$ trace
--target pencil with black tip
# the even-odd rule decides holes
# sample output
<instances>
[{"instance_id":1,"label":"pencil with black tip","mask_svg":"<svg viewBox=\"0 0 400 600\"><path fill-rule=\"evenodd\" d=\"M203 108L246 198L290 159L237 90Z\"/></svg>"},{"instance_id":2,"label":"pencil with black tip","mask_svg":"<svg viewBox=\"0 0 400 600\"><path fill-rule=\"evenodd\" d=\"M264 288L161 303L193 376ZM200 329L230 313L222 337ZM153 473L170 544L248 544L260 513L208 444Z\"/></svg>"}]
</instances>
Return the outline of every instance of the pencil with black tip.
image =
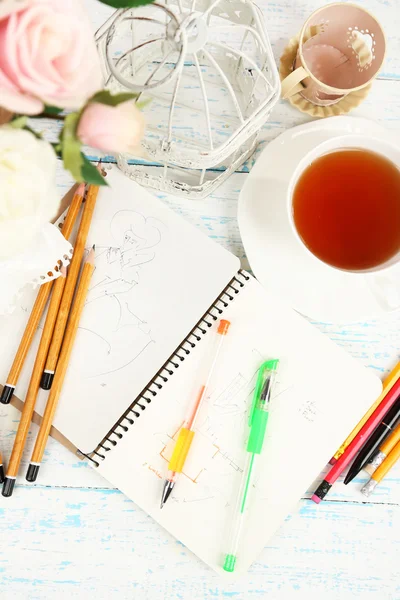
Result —
<instances>
[{"instance_id":1,"label":"pencil with black tip","mask_svg":"<svg viewBox=\"0 0 400 600\"><path fill-rule=\"evenodd\" d=\"M66 271L62 267L62 276L55 281L52 295L50 301L48 310L38 349L20 419L9 462L2 492L2 496L9 497L12 495L30 426L35 405L40 386L40 382L48 351L50 345L57 316L65 284L65 275ZM63 229L65 236L70 236L82 203L84 190L84 186L77 190L72 201L65 220Z\"/></svg>"},{"instance_id":2,"label":"pencil with black tip","mask_svg":"<svg viewBox=\"0 0 400 600\"><path fill-rule=\"evenodd\" d=\"M0 402L4 404L9 404L11 400L27 355L31 345L44 311L53 285L53 280L48 283L41 285L20 343L0 398ZM84 194L85 184L81 184L77 189L69 209L64 223L62 227L62 234L67 240L71 234ZM75 200L75 198L80 198L79 204Z\"/></svg>"},{"instance_id":3,"label":"pencil with black tip","mask_svg":"<svg viewBox=\"0 0 400 600\"><path fill-rule=\"evenodd\" d=\"M372 493L376 487L383 479L400 458L400 441L396 445L382 463L376 470L373 474L371 478L363 487L361 491L364 495L368 497Z\"/></svg>"},{"instance_id":4,"label":"pencil with black tip","mask_svg":"<svg viewBox=\"0 0 400 600\"><path fill-rule=\"evenodd\" d=\"M47 391L51 388L55 373L64 334L80 270L86 242L90 227L99 189L99 186L90 185L88 191L84 208L82 218L78 232L73 255L68 271L66 283L51 343L41 381L41 387Z\"/></svg>"},{"instance_id":5,"label":"pencil with black tip","mask_svg":"<svg viewBox=\"0 0 400 600\"><path fill-rule=\"evenodd\" d=\"M50 294L53 283L53 280L40 286L36 299L22 337L16 354L10 370L0 398L1 404L9 404L11 400L27 355L42 316Z\"/></svg>"},{"instance_id":6,"label":"pencil with black tip","mask_svg":"<svg viewBox=\"0 0 400 600\"><path fill-rule=\"evenodd\" d=\"M2 453L0 451L0 484L2 484L4 482L5 476L3 461Z\"/></svg>"},{"instance_id":7,"label":"pencil with black tip","mask_svg":"<svg viewBox=\"0 0 400 600\"><path fill-rule=\"evenodd\" d=\"M84 306L94 268L94 246L90 251L83 267L81 276L69 317L53 382L47 402L46 406L26 476L27 481L32 482L36 481L56 410L64 381L77 332L80 319Z\"/></svg>"}]
</instances>

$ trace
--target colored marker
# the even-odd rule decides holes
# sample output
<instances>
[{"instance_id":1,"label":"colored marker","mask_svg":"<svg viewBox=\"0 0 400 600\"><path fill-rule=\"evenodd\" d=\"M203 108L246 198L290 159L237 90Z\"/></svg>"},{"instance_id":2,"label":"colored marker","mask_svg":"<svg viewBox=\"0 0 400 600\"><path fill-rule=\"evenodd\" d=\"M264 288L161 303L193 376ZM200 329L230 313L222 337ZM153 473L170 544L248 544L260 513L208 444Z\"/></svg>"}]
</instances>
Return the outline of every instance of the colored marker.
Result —
<instances>
[{"instance_id":1,"label":"colored marker","mask_svg":"<svg viewBox=\"0 0 400 600\"><path fill-rule=\"evenodd\" d=\"M249 420L250 433L246 448L247 456L246 463L243 473L235 508L235 514L234 521L232 525L231 536L228 552L225 557L223 569L228 572L233 572L235 568L240 547L241 536L244 528L248 496L254 471L254 465L255 457L261 454L263 446L269 414L269 410L270 400L279 361L277 360L271 360L262 364L259 370L250 413Z\"/></svg>"},{"instance_id":2,"label":"colored marker","mask_svg":"<svg viewBox=\"0 0 400 600\"><path fill-rule=\"evenodd\" d=\"M379 426L375 430L360 450L349 470L344 480L344 485L350 483L366 465L371 457L397 425L400 419L400 400L399 398L387 413Z\"/></svg>"}]
</instances>

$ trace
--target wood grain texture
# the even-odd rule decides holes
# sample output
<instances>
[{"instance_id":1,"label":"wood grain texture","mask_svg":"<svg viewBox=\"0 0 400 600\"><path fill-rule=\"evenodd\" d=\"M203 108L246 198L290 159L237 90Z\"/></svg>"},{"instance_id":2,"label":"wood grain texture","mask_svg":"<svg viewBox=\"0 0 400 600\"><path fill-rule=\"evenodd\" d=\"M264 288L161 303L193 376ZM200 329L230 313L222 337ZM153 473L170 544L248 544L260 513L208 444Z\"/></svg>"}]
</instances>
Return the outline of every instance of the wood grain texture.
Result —
<instances>
[{"instance_id":1,"label":"wood grain texture","mask_svg":"<svg viewBox=\"0 0 400 600\"><path fill-rule=\"evenodd\" d=\"M22 495L16 495L11 503L0 507L1 520L11 523L7 529L7 552L0 557L0 594L3 599L30 600L55 598L113 600L228 600L257 599L290 600L294 598L322 598L326 600L378 598L398 599L398 562L393 552L399 546L400 506L365 505L360 514L360 506L351 502L340 503L329 501L318 507L308 501L301 501L298 514L289 518L243 579L233 584L213 573L181 544L160 528L144 513L118 491L74 489L30 488ZM378 553L383 557L378 570L375 557ZM347 529L352 535L343 535Z\"/></svg>"},{"instance_id":2,"label":"wood grain texture","mask_svg":"<svg viewBox=\"0 0 400 600\"><path fill-rule=\"evenodd\" d=\"M400 517L400 464L393 469L371 498L365 499L359 491L365 478L360 475L348 487L339 482L329 494L329 500L317 506L307 500L314 483L300 504L300 513L290 516L245 578L237 583L229 583L214 574L119 492L115 490L88 465L75 457L53 440L49 440L44 457L39 486L20 482L11 500L0 497L2 532L0 539L0 596L6 600L47 600L51 598L118 600L298 600L309 599L340 600L400 600L400 578L398 572ZM210 197L201 201L191 201L162 194L157 195L183 217L239 257L244 267L248 266L236 218L238 195L257 154ZM388 53L383 72L366 100L353 114L377 120L399 136L400 130L400 13L398 0L356 0L377 16L384 27L388 40ZM320 330L383 378L400 358L400 317L400 313L384 319L338 326L334 323L314 323ZM275 57L279 58L288 38L297 32L307 16L322 4L316 0L258 0L264 13ZM280 100L262 131L260 148L288 128L309 121L309 117L299 113L286 102ZM0 445L6 458L10 452L19 416L13 407L0 406ZM93 0L85 0L95 30L113 10ZM60 165L58 175L60 198L68 189L73 181ZM37 433L37 425L32 425L23 459L24 473ZM54 138L57 125L54 121L43 121L45 136ZM97 161L99 154L87 148L88 157Z\"/></svg>"}]
</instances>

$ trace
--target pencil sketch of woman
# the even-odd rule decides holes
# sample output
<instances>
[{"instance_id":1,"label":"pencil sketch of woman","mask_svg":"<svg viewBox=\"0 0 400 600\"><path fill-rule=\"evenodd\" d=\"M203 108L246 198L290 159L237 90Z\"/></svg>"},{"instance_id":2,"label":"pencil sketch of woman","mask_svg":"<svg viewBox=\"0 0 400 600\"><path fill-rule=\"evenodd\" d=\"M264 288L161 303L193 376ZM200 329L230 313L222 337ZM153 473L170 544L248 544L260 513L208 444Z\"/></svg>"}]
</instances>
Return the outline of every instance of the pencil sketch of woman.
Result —
<instances>
[{"instance_id":1,"label":"pencil sketch of woman","mask_svg":"<svg viewBox=\"0 0 400 600\"><path fill-rule=\"evenodd\" d=\"M86 364L84 368L85 375L90 377L115 372L135 360L152 342L150 325L135 312L135 289L140 283L140 274L147 264L156 259L156 249L161 240L162 223L133 211L121 210L114 215L110 227L115 246L96 246L95 269L86 304L91 308L86 310L80 333L81 338L85 337L90 351L90 365Z\"/></svg>"}]
</instances>

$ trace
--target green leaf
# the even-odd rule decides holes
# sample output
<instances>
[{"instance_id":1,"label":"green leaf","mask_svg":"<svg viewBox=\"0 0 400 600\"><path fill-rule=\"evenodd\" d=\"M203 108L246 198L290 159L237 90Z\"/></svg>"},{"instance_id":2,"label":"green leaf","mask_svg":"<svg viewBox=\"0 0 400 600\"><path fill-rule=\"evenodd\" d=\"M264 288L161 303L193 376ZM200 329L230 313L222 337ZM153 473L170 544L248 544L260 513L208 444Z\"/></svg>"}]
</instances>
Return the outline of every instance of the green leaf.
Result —
<instances>
[{"instance_id":1,"label":"green leaf","mask_svg":"<svg viewBox=\"0 0 400 600\"><path fill-rule=\"evenodd\" d=\"M95 166L81 153L83 164L81 171L84 181L90 184L101 186L107 186L108 184L107 182Z\"/></svg>"},{"instance_id":2,"label":"green leaf","mask_svg":"<svg viewBox=\"0 0 400 600\"><path fill-rule=\"evenodd\" d=\"M10 126L16 129L21 129L25 128L26 124L27 124L28 118L27 116L20 116L16 118L15 118L11 121L9 123Z\"/></svg>"},{"instance_id":3,"label":"green leaf","mask_svg":"<svg viewBox=\"0 0 400 600\"><path fill-rule=\"evenodd\" d=\"M51 143L53 149L57 156L61 158L62 156L62 149L61 144L57 143Z\"/></svg>"},{"instance_id":4,"label":"green leaf","mask_svg":"<svg viewBox=\"0 0 400 600\"><path fill-rule=\"evenodd\" d=\"M103 3L106 4L115 8L131 8L135 7L149 4L153 2L153 0L99 0Z\"/></svg>"},{"instance_id":5,"label":"green leaf","mask_svg":"<svg viewBox=\"0 0 400 600\"><path fill-rule=\"evenodd\" d=\"M65 168L69 170L77 182L84 182L82 174L82 169L83 163L81 150L81 143L77 137L76 131L79 118L79 113L71 113L66 117L61 135L62 155Z\"/></svg>"},{"instance_id":6,"label":"green leaf","mask_svg":"<svg viewBox=\"0 0 400 600\"><path fill-rule=\"evenodd\" d=\"M107 90L102 90L94 95L90 100L90 102L95 102L100 103L111 106L117 106L120 104L128 101L137 98L138 94L130 93L121 93L113 95Z\"/></svg>"},{"instance_id":7,"label":"green leaf","mask_svg":"<svg viewBox=\"0 0 400 600\"><path fill-rule=\"evenodd\" d=\"M44 138L43 137L41 133L34 130L30 127L27 125L23 128L27 131L28 131L38 139L40 140Z\"/></svg>"},{"instance_id":8,"label":"green leaf","mask_svg":"<svg viewBox=\"0 0 400 600\"><path fill-rule=\"evenodd\" d=\"M48 106L46 105L44 109L43 113L54 115L57 115L64 111L62 110L64 109L53 106Z\"/></svg>"},{"instance_id":9,"label":"green leaf","mask_svg":"<svg viewBox=\"0 0 400 600\"><path fill-rule=\"evenodd\" d=\"M152 100L153 99L149 98L138 102L136 102L136 107L140 110L142 110L151 104Z\"/></svg>"}]
</instances>

